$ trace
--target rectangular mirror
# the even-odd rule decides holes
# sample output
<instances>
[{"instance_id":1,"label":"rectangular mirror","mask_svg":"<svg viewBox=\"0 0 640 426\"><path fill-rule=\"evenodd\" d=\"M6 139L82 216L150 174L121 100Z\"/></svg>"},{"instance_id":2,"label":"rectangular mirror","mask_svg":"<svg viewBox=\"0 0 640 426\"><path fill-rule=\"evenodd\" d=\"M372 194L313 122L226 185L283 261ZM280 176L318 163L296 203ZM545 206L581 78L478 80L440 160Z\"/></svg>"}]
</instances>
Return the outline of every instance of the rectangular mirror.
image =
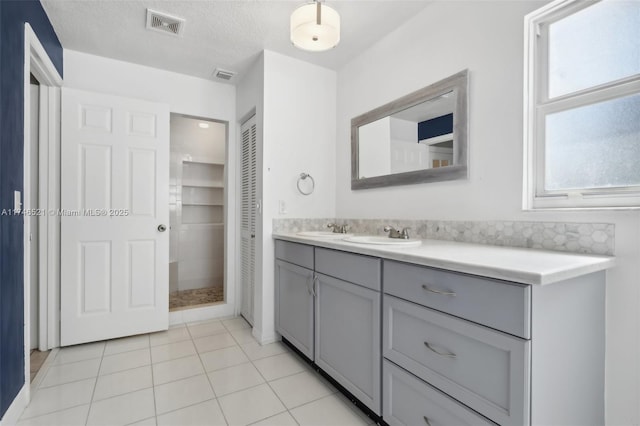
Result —
<instances>
[{"instance_id":1,"label":"rectangular mirror","mask_svg":"<svg viewBox=\"0 0 640 426\"><path fill-rule=\"evenodd\" d=\"M352 144L352 189L359 189L459 179L466 179L468 166L467 117L467 98L468 72L465 70L353 119L351 132Z\"/></svg>"}]
</instances>

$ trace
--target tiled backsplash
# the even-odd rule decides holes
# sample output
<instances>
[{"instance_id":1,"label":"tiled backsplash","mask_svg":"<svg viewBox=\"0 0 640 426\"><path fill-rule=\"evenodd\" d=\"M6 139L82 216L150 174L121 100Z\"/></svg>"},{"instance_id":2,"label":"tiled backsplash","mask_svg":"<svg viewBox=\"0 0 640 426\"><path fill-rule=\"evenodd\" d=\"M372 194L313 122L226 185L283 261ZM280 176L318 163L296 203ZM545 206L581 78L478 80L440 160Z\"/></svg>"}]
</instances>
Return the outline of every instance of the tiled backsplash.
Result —
<instances>
[{"instance_id":1,"label":"tiled backsplash","mask_svg":"<svg viewBox=\"0 0 640 426\"><path fill-rule=\"evenodd\" d=\"M326 230L326 224L331 222L348 224L350 232L361 234L384 235L383 226L390 225L398 228L411 227L410 236L416 238L444 240L502 246L552 250L577 253L613 255L615 246L615 225L604 223L573 223L551 222L509 221L455 221L376 219L344 219L328 218L324 219L273 219L273 232L286 233L313 230Z\"/></svg>"}]
</instances>

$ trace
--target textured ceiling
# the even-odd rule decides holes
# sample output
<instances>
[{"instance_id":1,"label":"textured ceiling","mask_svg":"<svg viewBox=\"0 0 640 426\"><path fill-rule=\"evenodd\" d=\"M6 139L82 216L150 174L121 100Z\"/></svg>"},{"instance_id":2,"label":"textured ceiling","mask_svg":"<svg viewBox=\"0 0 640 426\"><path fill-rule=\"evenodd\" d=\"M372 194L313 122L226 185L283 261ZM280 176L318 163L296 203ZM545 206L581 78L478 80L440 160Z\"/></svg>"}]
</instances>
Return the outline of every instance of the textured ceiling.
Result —
<instances>
[{"instance_id":1,"label":"textured ceiling","mask_svg":"<svg viewBox=\"0 0 640 426\"><path fill-rule=\"evenodd\" d=\"M408 20L428 4L428 0L402 1L330 0L325 3L336 9L341 16L341 42L336 48L326 52L310 53L294 48L289 41L289 19L292 11L307 1L246 0L41 0L64 48L167 70L212 80L213 70L217 67L240 73L233 81L237 82L262 50L267 49L332 69L338 69L360 52ZM146 30L146 7L187 19L183 35L178 37Z\"/></svg>"}]
</instances>

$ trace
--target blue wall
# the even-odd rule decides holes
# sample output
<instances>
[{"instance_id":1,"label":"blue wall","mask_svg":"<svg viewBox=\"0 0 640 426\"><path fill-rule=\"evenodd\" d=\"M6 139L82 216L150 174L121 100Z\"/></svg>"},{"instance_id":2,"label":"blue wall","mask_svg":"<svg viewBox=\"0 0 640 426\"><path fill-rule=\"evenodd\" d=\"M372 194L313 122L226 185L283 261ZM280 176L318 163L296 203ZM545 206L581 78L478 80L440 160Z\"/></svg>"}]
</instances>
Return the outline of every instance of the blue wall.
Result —
<instances>
[{"instance_id":1,"label":"blue wall","mask_svg":"<svg viewBox=\"0 0 640 426\"><path fill-rule=\"evenodd\" d=\"M24 23L28 21L61 75L63 66L62 47L39 0L0 0L0 212L4 209L13 209L13 190L23 191L23 135L24 105L23 93L24 53ZM0 418L2 417L25 382L23 353L24 349L23 251L23 217L0 216Z\"/></svg>"},{"instance_id":2,"label":"blue wall","mask_svg":"<svg viewBox=\"0 0 640 426\"><path fill-rule=\"evenodd\" d=\"M438 117L418 123L418 141L426 139L451 133L453 132L453 113Z\"/></svg>"}]
</instances>

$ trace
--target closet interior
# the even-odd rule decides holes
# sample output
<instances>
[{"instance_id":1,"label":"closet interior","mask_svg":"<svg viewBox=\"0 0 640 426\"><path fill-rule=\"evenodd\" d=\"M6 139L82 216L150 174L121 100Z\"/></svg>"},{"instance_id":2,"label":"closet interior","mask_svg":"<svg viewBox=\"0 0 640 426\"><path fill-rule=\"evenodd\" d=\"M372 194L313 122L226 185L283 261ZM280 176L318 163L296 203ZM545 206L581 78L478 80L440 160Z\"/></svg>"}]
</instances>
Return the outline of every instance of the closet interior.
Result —
<instances>
[{"instance_id":1,"label":"closet interior","mask_svg":"<svg viewBox=\"0 0 640 426\"><path fill-rule=\"evenodd\" d=\"M225 156L227 133L227 124L212 120L186 116L171 113L171 124L170 144L171 148L170 163L170 289L169 310L176 310L224 302L224 267L225 249L224 238L225 216Z\"/></svg>"}]
</instances>

